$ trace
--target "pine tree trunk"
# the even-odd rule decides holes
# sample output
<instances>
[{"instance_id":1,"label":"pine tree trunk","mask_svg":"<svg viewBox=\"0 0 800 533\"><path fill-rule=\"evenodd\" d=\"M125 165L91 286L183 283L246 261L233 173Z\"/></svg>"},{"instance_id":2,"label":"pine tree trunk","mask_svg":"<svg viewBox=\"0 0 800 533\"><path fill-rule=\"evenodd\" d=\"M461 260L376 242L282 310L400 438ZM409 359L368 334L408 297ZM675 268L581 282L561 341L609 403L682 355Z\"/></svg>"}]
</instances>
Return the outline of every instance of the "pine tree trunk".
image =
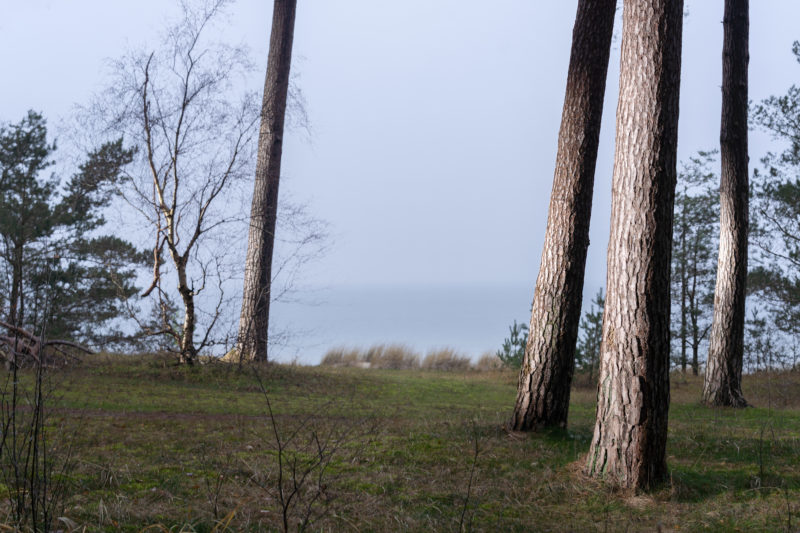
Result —
<instances>
[{"instance_id":1,"label":"pine tree trunk","mask_svg":"<svg viewBox=\"0 0 800 533\"><path fill-rule=\"evenodd\" d=\"M239 328L237 357L246 360L267 361L267 350L273 252L278 202L278 197L285 114L289 81L296 5L296 0L275 0L267 70L263 97L256 172L250 220L243 292L243 300Z\"/></svg>"},{"instance_id":2,"label":"pine tree trunk","mask_svg":"<svg viewBox=\"0 0 800 533\"><path fill-rule=\"evenodd\" d=\"M665 454L669 403L670 309L670 270L673 208L675 188L683 2L679 0L626 0L624 6L616 148L613 178L611 230L608 253L607 294L604 318L596 422L587 463L587 473L621 487L648 489L664 479L667 473Z\"/></svg>"},{"instance_id":3,"label":"pine tree trunk","mask_svg":"<svg viewBox=\"0 0 800 533\"><path fill-rule=\"evenodd\" d=\"M720 223L720 243L713 315L703 393L703 402L712 405L742 407L747 405L741 390L743 355L747 266L748 202L748 134L747 130L749 37L749 0L725 0L724 31L721 142Z\"/></svg>"},{"instance_id":4,"label":"pine tree trunk","mask_svg":"<svg viewBox=\"0 0 800 533\"><path fill-rule=\"evenodd\" d=\"M695 243L695 253L692 259L693 269L692 267L691 281L692 283L691 288L688 292L689 300L688 306L690 319L691 333L692 361L692 367L693 375L698 375L698 353L700 338L698 323L699 302L697 300L697 290L698 272L696 252L697 243Z\"/></svg>"},{"instance_id":5,"label":"pine tree trunk","mask_svg":"<svg viewBox=\"0 0 800 533\"><path fill-rule=\"evenodd\" d=\"M516 430L532 430L542 426L566 426L570 389L574 366L575 349L579 324L586 257L589 240L589 227L595 168L614 18L617 0L580 0L576 17L558 147L556 166L541 264L535 290L529 336L519 382L518 393L510 427Z\"/></svg>"},{"instance_id":6,"label":"pine tree trunk","mask_svg":"<svg viewBox=\"0 0 800 533\"><path fill-rule=\"evenodd\" d=\"M685 239L686 229L682 228L683 233L682 240L682 250L683 256L680 267L681 285L681 324L680 329L681 357L681 367L684 374L686 373L687 363L687 291L686 262Z\"/></svg>"},{"instance_id":7,"label":"pine tree trunk","mask_svg":"<svg viewBox=\"0 0 800 533\"><path fill-rule=\"evenodd\" d=\"M12 256L13 257L12 272L12 287L9 305L9 315L8 322L13 325L23 327L23 314L22 293L23 295L22 280L23 246L15 244Z\"/></svg>"}]
</instances>

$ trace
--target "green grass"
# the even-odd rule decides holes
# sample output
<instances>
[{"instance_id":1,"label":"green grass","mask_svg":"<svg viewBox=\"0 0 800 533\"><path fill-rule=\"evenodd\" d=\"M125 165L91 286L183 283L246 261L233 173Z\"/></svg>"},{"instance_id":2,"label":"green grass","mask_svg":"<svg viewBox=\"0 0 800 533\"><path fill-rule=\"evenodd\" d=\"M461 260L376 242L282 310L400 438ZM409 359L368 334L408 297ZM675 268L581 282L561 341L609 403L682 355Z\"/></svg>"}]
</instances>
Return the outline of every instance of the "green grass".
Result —
<instances>
[{"instance_id":1,"label":"green grass","mask_svg":"<svg viewBox=\"0 0 800 533\"><path fill-rule=\"evenodd\" d=\"M700 380L676 375L673 385L668 454L671 478L663 487L648 495L617 492L582 476L581 469L593 427L595 390L584 388L573 390L569 430L509 435L502 427L513 405L517 376L508 372L443 372L368 370L356 368L265 366L255 369L267 391L282 440L300 428L283 455L301 466L316 457L314 436L337 443L321 481L325 487L314 509L323 512L311 529L375 531L457 531L463 511L465 530L508 531L782 531L800 529L800 378L795 374L746 376L745 395L756 407L741 410L711 409L699 405ZM274 490L277 485L277 448L263 393L253 371L214 363L185 369L158 358L108 357L50 373L53 395L48 406L48 425L54 456L70 448L71 466L65 474L70 488L63 515L90 530L139 531L148 526L187 531L238 530L279 529L282 519ZM464 509L477 438L478 452L470 496Z\"/></svg>"}]
</instances>

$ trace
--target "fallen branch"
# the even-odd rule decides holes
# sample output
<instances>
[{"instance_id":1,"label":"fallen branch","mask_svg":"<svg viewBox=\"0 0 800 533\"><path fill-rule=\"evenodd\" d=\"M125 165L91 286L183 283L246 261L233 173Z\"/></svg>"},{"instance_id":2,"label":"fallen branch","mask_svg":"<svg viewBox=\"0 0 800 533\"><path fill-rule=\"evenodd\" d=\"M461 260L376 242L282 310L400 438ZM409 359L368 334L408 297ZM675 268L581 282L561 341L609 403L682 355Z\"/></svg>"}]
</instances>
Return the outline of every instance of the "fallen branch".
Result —
<instances>
[{"instance_id":1,"label":"fallen branch","mask_svg":"<svg viewBox=\"0 0 800 533\"><path fill-rule=\"evenodd\" d=\"M37 363L42 362L42 355L45 348L51 348L66 358L78 359L73 355L70 354L59 347L70 347L87 354L92 354L96 352L78 343L71 341L59 339L55 339L45 340L22 328L1 320L0 321L0 327L6 328L11 334L0 336L0 345L4 345L8 347L10 351L6 356L7 361L16 365L18 356L32 359Z\"/></svg>"}]
</instances>

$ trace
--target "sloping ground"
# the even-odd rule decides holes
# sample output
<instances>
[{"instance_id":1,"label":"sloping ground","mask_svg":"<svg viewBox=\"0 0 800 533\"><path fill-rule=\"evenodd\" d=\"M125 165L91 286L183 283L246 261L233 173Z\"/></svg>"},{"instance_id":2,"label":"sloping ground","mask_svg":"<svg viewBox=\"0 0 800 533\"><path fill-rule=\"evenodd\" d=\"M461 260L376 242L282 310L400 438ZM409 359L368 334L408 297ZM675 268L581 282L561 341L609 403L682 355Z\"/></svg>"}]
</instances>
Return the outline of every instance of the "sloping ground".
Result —
<instances>
[{"instance_id":1,"label":"sloping ground","mask_svg":"<svg viewBox=\"0 0 800 533\"><path fill-rule=\"evenodd\" d=\"M674 375L668 454L673 479L652 495L615 493L579 474L592 429L594 393L592 387L574 390L569 430L530 435L506 433L502 426L513 404L517 376L507 372L457 373L270 366L241 369L220 363L179 369L161 358L98 358L51 376L48 424L52 456L59 465L68 451L71 457L60 479L67 483L61 524L87 526L89 530L138 531L146 527L188 531L281 529L285 523L293 530L308 517L313 530L420 531L480 530L485 531L712 531L797 530L800 526L800 377L797 373L748 376L744 392L755 407L744 410L709 409L699 405L700 380Z\"/></svg>"}]
</instances>

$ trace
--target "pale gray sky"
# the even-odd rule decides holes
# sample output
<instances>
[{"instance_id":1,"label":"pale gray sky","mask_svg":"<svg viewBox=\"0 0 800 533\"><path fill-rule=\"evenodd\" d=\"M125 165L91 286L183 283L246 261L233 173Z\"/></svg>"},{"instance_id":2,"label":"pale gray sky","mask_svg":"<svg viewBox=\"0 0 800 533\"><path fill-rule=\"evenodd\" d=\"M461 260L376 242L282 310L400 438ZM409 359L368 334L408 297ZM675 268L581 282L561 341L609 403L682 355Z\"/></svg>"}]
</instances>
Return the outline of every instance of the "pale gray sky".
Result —
<instances>
[{"instance_id":1,"label":"pale gray sky","mask_svg":"<svg viewBox=\"0 0 800 533\"><path fill-rule=\"evenodd\" d=\"M307 284L330 287L364 285L518 284L532 288L537 273L549 197L576 1L512 0L298 0L293 68L307 99L313 134L310 142L300 133L291 135L284 151L284 190L300 201L309 201L313 212L330 223L334 239L330 253L310 267L304 279ZM104 84L104 59L118 57L128 48L155 45L166 20L176 14L176 2L161 0L0 0L0 63L4 72L0 93L0 121L18 121L29 108L41 110L52 125L69 118L73 104L86 103ZM679 158L684 159L699 149L715 148L719 132L723 0L690 0L684 32ZM793 40L800 39L800 4L795 0L762 0L751 3L751 45L750 92L752 101L785 91L800 75L790 51ZM620 42L612 53L596 182L586 292L590 297L604 281ZM257 64L252 89L260 89L266 60L272 1L240 0L229 8L230 24L223 38L248 43ZM751 167L768 147L763 134L752 135Z\"/></svg>"}]
</instances>

